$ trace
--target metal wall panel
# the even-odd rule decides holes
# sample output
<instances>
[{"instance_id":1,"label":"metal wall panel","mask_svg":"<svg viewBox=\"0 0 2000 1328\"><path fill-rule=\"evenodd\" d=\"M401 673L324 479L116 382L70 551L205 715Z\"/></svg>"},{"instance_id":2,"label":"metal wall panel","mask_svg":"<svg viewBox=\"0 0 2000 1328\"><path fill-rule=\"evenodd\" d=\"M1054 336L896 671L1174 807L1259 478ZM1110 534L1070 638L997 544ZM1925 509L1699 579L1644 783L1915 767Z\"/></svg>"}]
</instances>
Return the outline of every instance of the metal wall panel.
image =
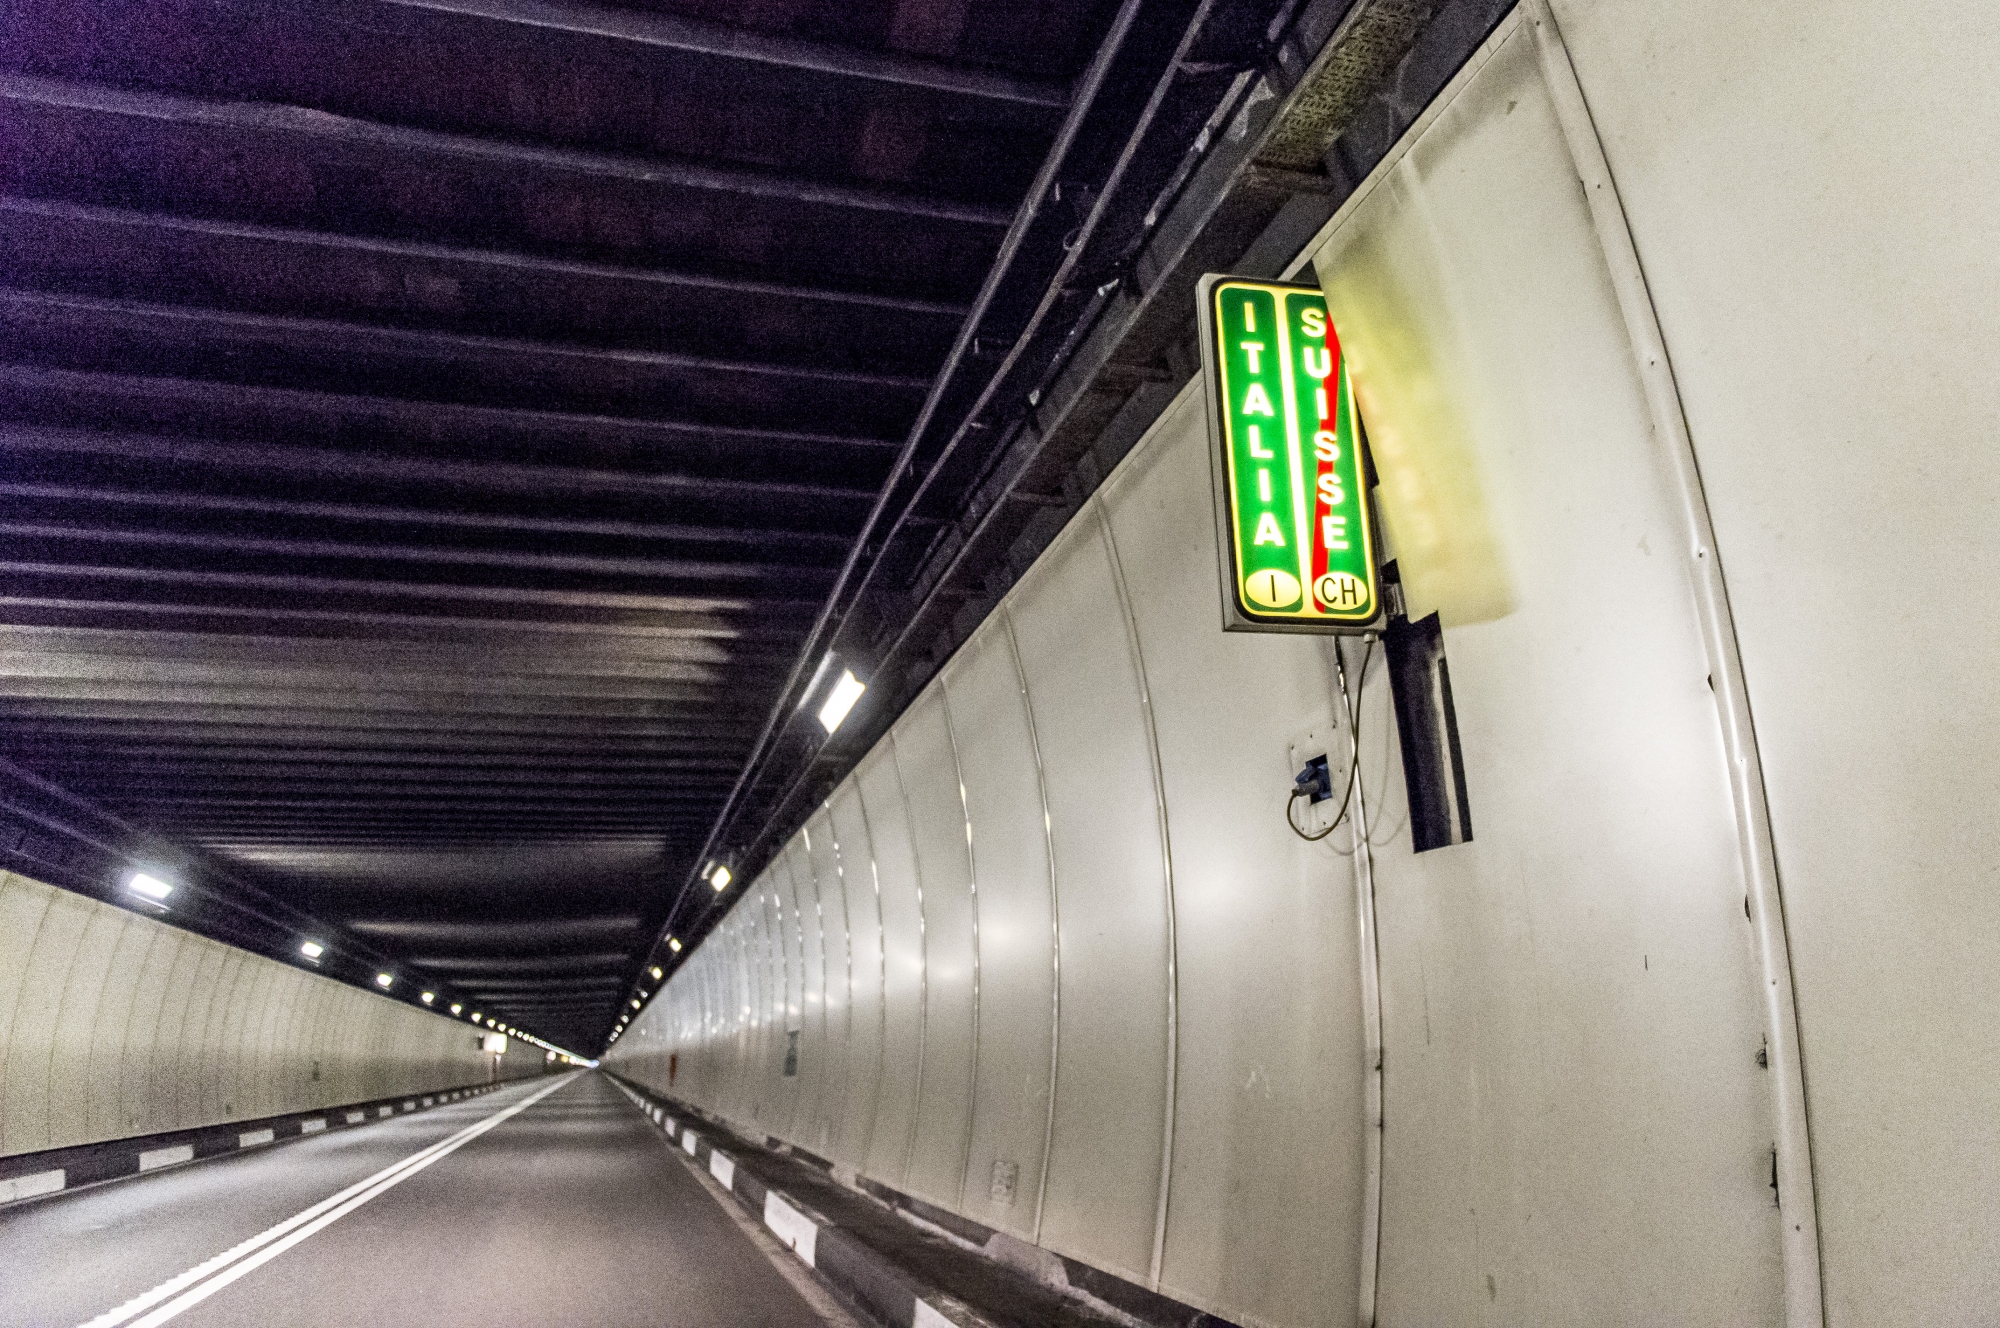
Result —
<instances>
[{"instance_id":1,"label":"metal wall panel","mask_svg":"<svg viewBox=\"0 0 2000 1328\"><path fill-rule=\"evenodd\" d=\"M52 1132L50 1089L58 1024L71 963L93 916L89 900L60 893L47 901L22 973L22 989L6 1049L8 1063L4 1099L0 1099L0 1152L33 1151L48 1147Z\"/></svg>"},{"instance_id":2,"label":"metal wall panel","mask_svg":"<svg viewBox=\"0 0 2000 1328\"><path fill-rule=\"evenodd\" d=\"M187 933L153 919L13 874L0 877L0 1156L478 1082L487 1066L468 1025ZM543 1058L540 1050L516 1043L504 1073L533 1073Z\"/></svg>"},{"instance_id":3,"label":"metal wall panel","mask_svg":"<svg viewBox=\"0 0 2000 1328\"><path fill-rule=\"evenodd\" d=\"M822 1156L828 1152L842 1085L843 1065L832 1058L844 1043L846 974L844 908L831 832L822 813L814 816L794 844L801 874L808 874L811 883L806 932L811 959L809 970L813 985L808 1001L806 1045L801 1058L802 1087L808 1098L807 1123L797 1136L807 1148Z\"/></svg>"},{"instance_id":4,"label":"metal wall panel","mask_svg":"<svg viewBox=\"0 0 2000 1328\"><path fill-rule=\"evenodd\" d=\"M1170 1116L1172 952L1162 813L1141 680L1126 617L1124 593L1095 508L1072 525L1014 591L1011 610L1026 686L1032 699L1046 780L1054 854L1060 876L1061 1027L1058 1043L1055 1109L1041 1230L1043 1244L1144 1283L1152 1281Z\"/></svg>"},{"instance_id":5,"label":"metal wall panel","mask_svg":"<svg viewBox=\"0 0 2000 1328\"><path fill-rule=\"evenodd\" d=\"M815 852L822 840L828 849L821 906L827 921L828 1029L830 1064L822 1110L826 1139L825 1154L851 1169L860 1159L844 1143L850 1098L854 1090L855 1016L854 927L843 860L830 809L824 809L813 823L816 830Z\"/></svg>"},{"instance_id":6,"label":"metal wall panel","mask_svg":"<svg viewBox=\"0 0 2000 1328\"><path fill-rule=\"evenodd\" d=\"M893 736L865 757L848 783L859 792L880 891L883 933L883 1013L881 1066L866 1173L892 1186L904 1188L924 1063L927 995L924 900Z\"/></svg>"},{"instance_id":7,"label":"metal wall panel","mask_svg":"<svg viewBox=\"0 0 2000 1328\"><path fill-rule=\"evenodd\" d=\"M12 1032L24 1001L30 1003L30 1018L34 1017L33 999L27 987L30 963L53 894L10 873L0 873L0 1152L5 1150L4 1116L17 1091L11 1049L13 1043Z\"/></svg>"},{"instance_id":8,"label":"metal wall panel","mask_svg":"<svg viewBox=\"0 0 2000 1328\"><path fill-rule=\"evenodd\" d=\"M1306 844L1285 828L1289 741L1307 728L1332 736L1336 694L1330 643L1320 638L1224 634L1210 586L1216 565L1213 525L1167 517L1202 510L1210 495L1203 403L1192 391L1176 402L1154 439L1103 487L1104 503L1124 566L1155 715L1170 820L1177 933L1178 1079L1173 1170L1161 1288L1190 1304L1279 1324L1344 1324L1353 1321L1361 1271L1363 1062L1356 885L1349 861L1325 845Z\"/></svg>"},{"instance_id":9,"label":"metal wall panel","mask_svg":"<svg viewBox=\"0 0 2000 1328\"><path fill-rule=\"evenodd\" d=\"M977 1221L1034 1240L1050 1114L1055 984L1052 881L1037 749L1005 616L997 614L959 653L942 680L964 783L971 859L978 887L979 1041L962 1210Z\"/></svg>"},{"instance_id":10,"label":"metal wall panel","mask_svg":"<svg viewBox=\"0 0 2000 1328\"><path fill-rule=\"evenodd\" d=\"M739 1104L737 1118L749 1119L751 1106L761 1089L759 1079L768 1060L766 1055L774 1001L771 958L765 924L769 908L767 892L747 906L737 907L731 915L739 921L741 951L746 968L745 983L747 1010L742 1011L744 1062L732 1070L729 1081ZM672 1047L661 1047L661 1051L670 1055Z\"/></svg>"},{"instance_id":11,"label":"metal wall panel","mask_svg":"<svg viewBox=\"0 0 2000 1328\"><path fill-rule=\"evenodd\" d=\"M1992 1099L2000 1074L2000 824L1989 794L2000 781L2000 561L1992 537L2000 462L1992 441L2000 413L2000 274L1988 204L2000 187L2000 104L1991 91L2000 30L1993 6L1961 0L1916 0L1891 6L1618 2L1557 8L1645 265L1716 528L1762 753L1797 985L1830 1322L1893 1325L1985 1322L2000 1299L2000 1145Z\"/></svg>"},{"instance_id":12,"label":"metal wall panel","mask_svg":"<svg viewBox=\"0 0 2000 1328\"><path fill-rule=\"evenodd\" d=\"M829 821L837 850L848 926L851 997L842 1053L845 1084L840 1132L833 1155L845 1166L864 1173L868 1168L882 1076L884 956L882 906L868 826L857 783L848 780L829 801Z\"/></svg>"},{"instance_id":13,"label":"metal wall panel","mask_svg":"<svg viewBox=\"0 0 2000 1328\"><path fill-rule=\"evenodd\" d=\"M90 1055L94 1027L127 918L108 911L92 915L81 935L65 976L50 1056L48 1089L50 1105L48 1148L84 1142L89 1136L91 1090Z\"/></svg>"},{"instance_id":14,"label":"metal wall panel","mask_svg":"<svg viewBox=\"0 0 2000 1328\"><path fill-rule=\"evenodd\" d=\"M221 946L202 943L199 937L192 937L184 947L187 953L186 980L180 991L180 1001L170 1008L169 1020L161 1030L169 1035L161 1049L170 1083L171 1114L173 1119L199 1119L202 1114L202 1056L209 1020L228 955Z\"/></svg>"},{"instance_id":15,"label":"metal wall panel","mask_svg":"<svg viewBox=\"0 0 2000 1328\"><path fill-rule=\"evenodd\" d=\"M771 1077L776 1074L782 1051L787 1013L786 965L779 922L781 906L776 887L776 865L761 877L754 915L763 991L763 999L758 1014L760 1020L749 1081L751 1088L751 1119L764 1120L763 1105L772 1090Z\"/></svg>"},{"instance_id":16,"label":"metal wall panel","mask_svg":"<svg viewBox=\"0 0 2000 1328\"><path fill-rule=\"evenodd\" d=\"M972 1081L978 1052L980 981L977 945L978 913L959 771L943 692L934 688L926 692L896 726L894 749L908 806L914 852L922 882L925 929L926 1009L922 1080L905 1188L923 1198L955 1209L960 1201L969 1136Z\"/></svg>"},{"instance_id":17,"label":"metal wall panel","mask_svg":"<svg viewBox=\"0 0 2000 1328\"><path fill-rule=\"evenodd\" d=\"M803 1041L804 996L804 946L796 854L790 844L774 863L771 877L776 888L775 935L781 952L785 984L778 1024L773 1029L772 1061L767 1068L766 1116L785 1137L793 1137L798 1125L799 1079L782 1075L782 1063L794 1032Z\"/></svg>"},{"instance_id":18,"label":"metal wall panel","mask_svg":"<svg viewBox=\"0 0 2000 1328\"><path fill-rule=\"evenodd\" d=\"M1476 835L1473 843L1412 855L1385 685L1378 672L1367 684L1363 730L1380 783L1370 780L1387 1062L1381 1305L1385 1318L1447 1323L1492 1314L1513 1322L1596 1324L1646 1316L1672 1322L1775 1322L1782 1314L1768 1100L1745 889L1708 666L1675 546L1683 522L1648 417L1616 297L1527 25L1514 29L1315 254L1335 320L1348 334L1363 406L1395 419L1375 390L1439 392L1465 424L1466 457L1512 579L1508 612L1444 629ZM1418 440L1394 438L1377 446L1384 487L1429 484L1437 461ZM1422 347L1436 376L1418 390L1410 346Z\"/></svg>"},{"instance_id":19,"label":"metal wall panel","mask_svg":"<svg viewBox=\"0 0 2000 1328\"><path fill-rule=\"evenodd\" d=\"M125 980L106 985L87 1053L90 1077L86 1131L90 1138L114 1137L127 1131L125 1121L130 1109L126 1092L126 1070L133 1029L150 1021L150 1013L137 1003L145 984L140 976L146 971L153 949L162 942L164 932L156 928L127 927L112 958L112 970Z\"/></svg>"},{"instance_id":20,"label":"metal wall panel","mask_svg":"<svg viewBox=\"0 0 2000 1328\"><path fill-rule=\"evenodd\" d=\"M176 978L189 961L185 953L191 934L161 928L138 977L134 1024L128 1036L121 1093L129 1111L121 1133L130 1134L154 1132L168 1127L158 1123L173 1119L173 1110L165 1072L167 1061L160 1036Z\"/></svg>"}]
</instances>

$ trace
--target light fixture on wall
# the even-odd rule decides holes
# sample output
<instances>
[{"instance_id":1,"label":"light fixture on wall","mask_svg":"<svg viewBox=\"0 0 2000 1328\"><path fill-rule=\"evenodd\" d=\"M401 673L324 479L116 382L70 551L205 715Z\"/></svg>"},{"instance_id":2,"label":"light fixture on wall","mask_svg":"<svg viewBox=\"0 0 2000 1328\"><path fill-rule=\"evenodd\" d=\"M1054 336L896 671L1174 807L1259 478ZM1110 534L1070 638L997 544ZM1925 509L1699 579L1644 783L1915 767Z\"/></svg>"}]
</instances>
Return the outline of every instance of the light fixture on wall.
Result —
<instances>
[{"instance_id":1,"label":"light fixture on wall","mask_svg":"<svg viewBox=\"0 0 2000 1328\"><path fill-rule=\"evenodd\" d=\"M450 1006L450 1013L454 1016L459 1016L462 1012L463 1008L462 1004L455 1003Z\"/></svg>"},{"instance_id":2,"label":"light fixture on wall","mask_svg":"<svg viewBox=\"0 0 2000 1328\"><path fill-rule=\"evenodd\" d=\"M680 940L675 937L669 937L667 942L671 951L678 954L683 948ZM656 977L659 975L659 970L654 970Z\"/></svg>"},{"instance_id":3,"label":"light fixture on wall","mask_svg":"<svg viewBox=\"0 0 2000 1328\"><path fill-rule=\"evenodd\" d=\"M866 685L858 680L851 670L844 669L818 712L818 720L829 736L836 731L866 690Z\"/></svg>"},{"instance_id":4,"label":"light fixture on wall","mask_svg":"<svg viewBox=\"0 0 2000 1328\"><path fill-rule=\"evenodd\" d=\"M388 973L378 973L375 979L376 984L383 989L388 989L392 987L394 982L394 976Z\"/></svg>"},{"instance_id":5,"label":"light fixture on wall","mask_svg":"<svg viewBox=\"0 0 2000 1328\"><path fill-rule=\"evenodd\" d=\"M126 884L131 891L155 903L163 903L173 892L175 887L170 883L143 872L134 872L128 878Z\"/></svg>"},{"instance_id":6,"label":"light fixture on wall","mask_svg":"<svg viewBox=\"0 0 2000 1328\"><path fill-rule=\"evenodd\" d=\"M663 977L663 971L658 965L650 968L650 974L656 982ZM672 949L678 951L679 945L677 941L669 937L669 944Z\"/></svg>"},{"instance_id":7,"label":"light fixture on wall","mask_svg":"<svg viewBox=\"0 0 2000 1328\"><path fill-rule=\"evenodd\" d=\"M424 1004L429 1005L433 1003L435 999L435 993L428 991L422 992L420 998Z\"/></svg>"},{"instance_id":8,"label":"light fixture on wall","mask_svg":"<svg viewBox=\"0 0 2000 1328\"><path fill-rule=\"evenodd\" d=\"M311 940L307 940L300 945L300 954L306 959L316 961L324 954L325 948L321 943Z\"/></svg>"},{"instance_id":9,"label":"light fixture on wall","mask_svg":"<svg viewBox=\"0 0 2000 1328\"><path fill-rule=\"evenodd\" d=\"M730 868L724 864L717 864L708 879L713 888L718 892L725 890L733 879L733 875Z\"/></svg>"}]
</instances>

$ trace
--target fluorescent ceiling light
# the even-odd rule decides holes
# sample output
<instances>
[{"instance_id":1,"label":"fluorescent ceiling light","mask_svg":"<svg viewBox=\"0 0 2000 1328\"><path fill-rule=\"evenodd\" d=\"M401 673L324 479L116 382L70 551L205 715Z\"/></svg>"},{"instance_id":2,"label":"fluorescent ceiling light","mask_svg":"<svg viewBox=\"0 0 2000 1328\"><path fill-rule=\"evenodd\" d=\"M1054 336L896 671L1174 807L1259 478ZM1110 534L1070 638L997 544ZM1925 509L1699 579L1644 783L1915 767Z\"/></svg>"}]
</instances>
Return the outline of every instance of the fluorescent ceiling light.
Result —
<instances>
[{"instance_id":1,"label":"fluorescent ceiling light","mask_svg":"<svg viewBox=\"0 0 2000 1328\"><path fill-rule=\"evenodd\" d=\"M157 878L144 873L135 872L128 879L127 885L132 891L155 901L163 901L173 892L174 886Z\"/></svg>"},{"instance_id":2,"label":"fluorescent ceiling light","mask_svg":"<svg viewBox=\"0 0 2000 1328\"><path fill-rule=\"evenodd\" d=\"M305 958L317 960L324 954L324 945L314 941L305 941L300 947L300 952Z\"/></svg>"},{"instance_id":3,"label":"fluorescent ceiling light","mask_svg":"<svg viewBox=\"0 0 2000 1328\"><path fill-rule=\"evenodd\" d=\"M709 879L714 889L719 892L726 889L733 877L729 867L720 864L715 867L713 874Z\"/></svg>"},{"instance_id":4,"label":"fluorescent ceiling light","mask_svg":"<svg viewBox=\"0 0 2000 1328\"><path fill-rule=\"evenodd\" d=\"M865 691L867 686L855 678L851 670L844 670L818 714L819 721L830 736L837 729Z\"/></svg>"},{"instance_id":5,"label":"fluorescent ceiling light","mask_svg":"<svg viewBox=\"0 0 2000 1328\"><path fill-rule=\"evenodd\" d=\"M390 988L393 984L394 979L392 975L387 973L378 973L375 980L377 985L385 989Z\"/></svg>"}]
</instances>

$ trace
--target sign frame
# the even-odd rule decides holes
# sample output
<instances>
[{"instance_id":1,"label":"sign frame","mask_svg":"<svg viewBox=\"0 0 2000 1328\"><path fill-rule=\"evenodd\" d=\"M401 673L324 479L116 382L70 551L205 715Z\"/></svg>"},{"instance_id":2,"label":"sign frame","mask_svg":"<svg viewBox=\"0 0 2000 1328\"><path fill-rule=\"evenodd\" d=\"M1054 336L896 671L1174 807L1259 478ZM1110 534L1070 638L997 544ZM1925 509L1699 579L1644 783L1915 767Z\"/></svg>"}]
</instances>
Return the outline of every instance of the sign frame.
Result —
<instances>
[{"instance_id":1,"label":"sign frame","mask_svg":"<svg viewBox=\"0 0 2000 1328\"><path fill-rule=\"evenodd\" d=\"M1380 541L1366 484L1365 433L1352 393L1344 353L1335 357L1326 380L1336 391L1330 403L1321 389L1302 397L1291 360L1312 347L1303 330L1295 347L1288 325L1293 310L1312 306L1289 297L1310 297L1325 318L1326 335L1339 347L1319 286L1213 273L1203 276L1197 286L1197 317L1210 444L1209 451L1225 631L1358 635L1380 631L1385 617L1385 599L1377 560ZM1222 354L1223 293L1245 289L1270 294L1275 351L1268 360L1279 367L1255 380L1267 387L1278 387L1280 373L1284 390L1258 397L1285 446L1276 456L1285 500L1259 513L1255 536L1261 544L1271 532L1281 547L1305 549L1281 557L1285 568L1273 580L1274 594L1289 582L1297 608L1253 604L1242 572L1244 530L1233 485L1246 474L1238 450L1263 458L1261 434L1254 428L1239 438L1240 410L1230 405L1231 367ZM1331 572L1337 558L1348 581L1334 583L1353 595L1355 582L1363 583L1363 605L1350 615L1328 610L1311 587L1311 570L1323 561ZM1326 540L1318 540L1311 515L1319 513L1320 482L1330 477L1340 499ZM1317 398L1326 430L1308 430L1300 420L1299 403ZM1333 444L1330 463L1305 440L1330 433L1350 440L1345 448ZM1329 539L1351 532L1338 555L1326 547ZM1265 503L1272 502L1268 478L1258 476ZM1305 483L1306 467L1313 467L1314 483Z\"/></svg>"}]
</instances>

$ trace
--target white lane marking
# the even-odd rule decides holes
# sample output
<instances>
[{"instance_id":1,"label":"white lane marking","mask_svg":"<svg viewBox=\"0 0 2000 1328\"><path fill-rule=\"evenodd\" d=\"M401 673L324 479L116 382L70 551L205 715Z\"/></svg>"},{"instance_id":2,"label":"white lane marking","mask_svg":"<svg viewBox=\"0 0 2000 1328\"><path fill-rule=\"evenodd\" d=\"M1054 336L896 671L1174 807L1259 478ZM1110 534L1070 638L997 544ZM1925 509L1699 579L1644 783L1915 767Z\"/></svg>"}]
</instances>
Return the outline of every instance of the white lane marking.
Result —
<instances>
[{"instance_id":1,"label":"white lane marking","mask_svg":"<svg viewBox=\"0 0 2000 1328\"><path fill-rule=\"evenodd\" d=\"M62 1169L54 1169L0 1180L0 1204L64 1190L66 1183L66 1172Z\"/></svg>"},{"instance_id":2,"label":"white lane marking","mask_svg":"<svg viewBox=\"0 0 2000 1328\"><path fill-rule=\"evenodd\" d=\"M394 1114L394 1109L389 1106L385 1105L378 1108L378 1118L387 1118Z\"/></svg>"},{"instance_id":3,"label":"white lane marking","mask_svg":"<svg viewBox=\"0 0 2000 1328\"><path fill-rule=\"evenodd\" d=\"M194 1153L192 1145L182 1145L142 1151L139 1156L139 1168L141 1172L192 1160Z\"/></svg>"},{"instance_id":4,"label":"white lane marking","mask_svg":"<svg viewBox=\"0 0 2000 1328\"><path fill-rule=\"evenodd\" d=\"M322 1131L327 1128L327 1122L323 1117L301 1121L301 1134L307 1134Z\"/></svg>"},{"instance_id":5,"label":"white lane marking","mask_svg":"<svg viewBox=\"0 0 2000 1328\"><path fill-rule=\"evenodd\" d=\"M172 1297L171 1301L134 1323L131 1328L155 1328L334 1221L573 1081L574 1072L515 1104L417 1152L114 1309L89 1321L82 1328L117 1328Z\"/></svg>"},{"instance_id":6,"label":"white lane marking","mask_svg":"<svg viewBox=\"0 0 2000 1328\"><path fill-rule=\"evenodd\" d=\"M267 1128L259 1130L239 1133L239 1148L246 1148L273 1142L275 1137L273 1129Z\"/></svg>"},{"instance_id":7,"label":"white lane marking","mask_svg":"<svg viewBox=\"0 0 2000 1328\"><path fill-rule=\"evenodd\" d=\"M345 1113L346 1123L353 1124L359 1123L365 1119L365 1113L358 1111L352 1111Z\"/></svg>"},{"instance_id":8,"label":"white lane marking","mask_svg":"<svg viewBox=\"0 0 2000 1328\"><path fill-rule=\"evenodd\" d=\"M682 1132L682 1147L689 1156L697 1156L698 1136L693 1130Z\"/></svg>"},{"instance_id":9,"label":"white lane marking","mask_svg":"<svg viewBox=\"0 0 2000 1328\"><path fill-rule=\"evenodd\" d=\"M764 1212L764 1224L808 1266L815 1266L817 1226L806 1216L784 1200L774 1191L767 1191Z\"/></svg>"},{"instance_id":10,"label":"white lane marking","mask_svg":"<svg viewBox=\"0 0 2000 1328\"><path fill-rule=\"evenodd\" d=\"M719 1151L712 1151L709 1168L711 1173L724 1188L733 1188L733 1180L734 1164L732 1159Z\"/></svg>"}]
</instances>

